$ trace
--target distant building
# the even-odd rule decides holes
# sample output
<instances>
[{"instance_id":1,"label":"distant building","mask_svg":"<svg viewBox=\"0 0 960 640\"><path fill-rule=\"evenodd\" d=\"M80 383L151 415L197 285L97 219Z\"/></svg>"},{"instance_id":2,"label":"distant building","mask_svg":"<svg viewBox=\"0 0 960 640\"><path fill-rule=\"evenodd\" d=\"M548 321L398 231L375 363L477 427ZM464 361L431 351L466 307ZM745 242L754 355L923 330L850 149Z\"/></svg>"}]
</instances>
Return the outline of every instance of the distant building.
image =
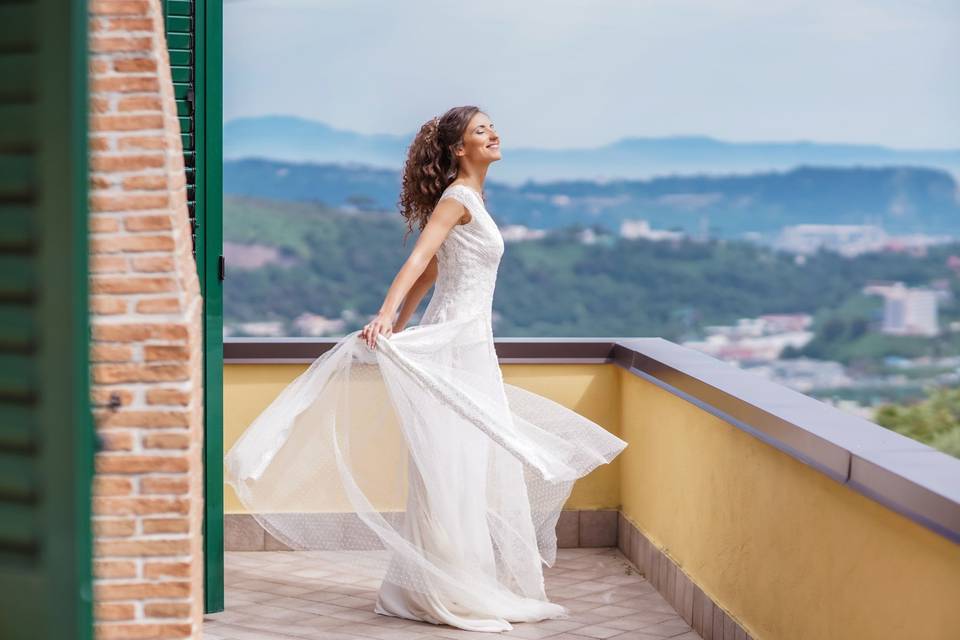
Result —
<instances>
[{"instance_id":1,"label":"distant building","mask_svg":"<svg viewBox=\"0 0 960 640\"><path fill-rule=\"evenodd\" d=\"M613 236L606 233L598 233L592 228L586 228L578 234L578 238L581 243L590 245L595 244L599 244L607 246L611 245L616 240Z\"/></svg>"},{"instance_id":2,"label":"distant building","mask_svg":"<svg viewBox=\"0 0 960 640\"><path fill-rule=\"evenodd\" d=\"M759 320L764 324L767 329L768 333L786 332L795 331L802 331L808 328L812 322L812 315L804 313L795 313L791 314L764 314L759 316Z\"/></svg>"},{"instance_id":3,"label":"distant building","mask_svg":"<svg viewBox=\"0 0 960 640\"><path fill-rule=\"evenodd\" d=\"M852 387L855 383L841 363L805 358L781 360L762 365L749 367L745 369L763 376L775 382L782 384L802 393L808 393L816 389Z\"/></svg>"},{"instance_id":4,"label":"distant building","mask_svg":"<svg viewBox=\"0 0 960 640\"><path fill-rule=\"evenodd\" d=\"M512 224L501 227L501 234L505 242L513 242L534 240L546 237L547 231L542 229L532 229L522 225Z\"/></svg>"},{"instance_id":5,"label":"distant building","mask_svg":"<svg viewBox=\"0 0 960 640\"><path fill-rule=\"evenodd\" d=\"M925 255L928 247L954 241L953 236L945 235L909 234L905 235L889 235L882 227L870 225L802 224L785 227L773 244L774 248L797 254L810 254L822 249L832 251L848 257L856 256L864 253L882 251L904 253L915 255Z\"/></svg>"},{"instance_id":6,"label":"distant building","mask_svg":"<svg viewBox=\"0 0 960 640\"><path fill-rule=\"evenodd\" d=\"M778 359L785 347L802 348L813 338L813 333L807 329L812 322L812 317L808 314L770 314L754 318L740 318L735 325L716 325L706 327L707 337L700 341L686 341L682 344L726 361L735 363L748 362L769 362Z\"/></svg>"},{"instance_id":7,"label":"distant building","mask_svg":"<svg viewBox=\"0 0 960 640\"><path fill-rule=\"evenodd\" d=\"M870 251L880 251L888 242L888 235L881 227L869 225L802 224L785 227L774 243L774 247L791 253L810 254L822 249L829 250L849 257Z\"/></svg>"},{"instance_id":8,"label":"distant building","mask_svg":"<svg viewBox=\"0 0 960 640\"><path fill-rule=\"evenodd\" d=\"M248 322L235 325L236 330L244 335L260 337L277 337L282 336L285 332L284 323L281 321L264 321L262 322Z\"/></svg>"},{"instance_id":9,"label":"distant building","mask_svg":"<svg viewBox=\"0 0 960 640\"><path fill-rule=\"evenodd\" d=\"M293 324L302 335L309 336L323 336L328 335L332 332L341 332L346 323L342 318L333 319L320 315L309 313L303 313L293 320Z\"/></svg>"},{"instance_id":10,"label":"distant building","mask_svg":"<svg viewBox=\"0 0 960 640\"><path fill-rule=\"evenodd\" d=\"M651 228L648 221L643 219L637 219L633 220L623 220L620 227L619 234L622 238L630 239L643 238L657 241L682 239L685 235L683 232L666 230L655 230Z\"/></svg>"},{"instance_id":11,"label":"distant building","mask_svg":"<svg viewBox=\"0 0 960 640\"><path fill-rule=\"evenodd\" d=\"M880 294L884 300L883 319L881 329L882 333L894 335L911 335L934 336L940 333L938 321L938 299L942 297L942 292L926 288L908 288L901 281L889 284L871 284L863 289L864 293Z\"/></svg>"}]
</instances>

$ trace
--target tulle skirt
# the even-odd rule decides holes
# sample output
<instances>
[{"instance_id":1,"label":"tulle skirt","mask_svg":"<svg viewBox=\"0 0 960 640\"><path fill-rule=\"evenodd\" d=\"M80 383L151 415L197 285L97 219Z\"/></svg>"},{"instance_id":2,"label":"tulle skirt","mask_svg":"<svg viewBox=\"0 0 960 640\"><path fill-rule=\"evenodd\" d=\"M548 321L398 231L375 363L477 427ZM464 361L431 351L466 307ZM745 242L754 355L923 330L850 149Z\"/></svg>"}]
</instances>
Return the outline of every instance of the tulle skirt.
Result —
<instances>
[{"instance_id":1,"label":"tulle skirt","mask_svg":"<svg viewBox=\"0 0 960 640\"><path fill-rule=\"evenodd\" d=\"M566 608L546 599L542 565L552 566L556 557L556 523L575 480L616 457L627 443L588 419L550 399L503 382L488 316L478 315L411 327L388 337L381 335L372 349L353 331L308 366L252 423L225 456L225 479L254 518L273 536L294 550L384 550L388 553L365 555L364 562L382 563L383 579L375 609L379 613L480 631L509 631L512 622L569 617Z\"/></svg>"}]
</instances>

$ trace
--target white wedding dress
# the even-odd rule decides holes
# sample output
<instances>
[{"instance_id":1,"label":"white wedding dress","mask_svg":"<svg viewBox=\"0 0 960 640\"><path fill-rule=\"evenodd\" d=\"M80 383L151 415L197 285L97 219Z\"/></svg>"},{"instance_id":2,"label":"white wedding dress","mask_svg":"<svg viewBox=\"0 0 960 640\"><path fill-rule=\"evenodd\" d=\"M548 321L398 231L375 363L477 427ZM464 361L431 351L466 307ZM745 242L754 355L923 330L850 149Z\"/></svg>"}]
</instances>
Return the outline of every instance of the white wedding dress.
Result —
<instances>
[{"instance_id":1,"label":"white wedding dress","mask_svg":"<svg viewBox=\"0 0 960 640\"><path fill-rule=\"evenodd\" d=\"M628 444L588 419L552 400L504 382L492 339L492 301L504 240L478 193L463 185L450 185L440 198L454 198L468 207L471 221L454 227L438 250L438 278L420 323L387 337L380 335L372 350L354 331L338 341L293 382L256 418L225 456L226 479L246 507L268 532L294 550L387 550L383 553L360 554L357 561L383 575L374 609L377 613L478 631L497 632L513 629L511 623L569 617L568 609L546 598L542 566L555 563L557 520L575 480L615 458Z\"/></svg>"}]
</instances>

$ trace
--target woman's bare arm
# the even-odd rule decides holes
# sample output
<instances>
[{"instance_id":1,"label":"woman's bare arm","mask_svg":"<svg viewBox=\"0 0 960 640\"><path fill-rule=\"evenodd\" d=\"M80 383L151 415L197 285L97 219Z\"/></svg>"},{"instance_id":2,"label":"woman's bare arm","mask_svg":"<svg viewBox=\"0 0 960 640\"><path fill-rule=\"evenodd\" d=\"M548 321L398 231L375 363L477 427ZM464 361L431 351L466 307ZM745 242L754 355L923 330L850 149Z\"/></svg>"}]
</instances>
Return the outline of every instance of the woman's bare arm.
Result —
<instances>
[{"instance_id":1,"label":"woman's bare arm","mask_svg":"<svg viewBox=\"0 0 960 640\"><path fill-rule=\"evenodd\" d=\"M377 315L357 336L364 339L371 348L376 347L376 339L379 334L391 335L394 323L394 318L401 303L431 262L440 246L451 230L467 212L463 204L453 199L444 199L437 204L413 247L409 256L393 280Z\"/></svg>"},{"instance_id":2,"label":"woman's bare arm","mask_svg":"<svg viewBox=\"0 0 960 640\"><path fill-rule=\"evenodd\" d=\"M423 272L411 288L405 297L397 318L394 324L393 333L397 333L403 329L418 306L423 298L436 281L438 274L438 262L437 257L435 254Z\"/></svg>"}]
</instances>

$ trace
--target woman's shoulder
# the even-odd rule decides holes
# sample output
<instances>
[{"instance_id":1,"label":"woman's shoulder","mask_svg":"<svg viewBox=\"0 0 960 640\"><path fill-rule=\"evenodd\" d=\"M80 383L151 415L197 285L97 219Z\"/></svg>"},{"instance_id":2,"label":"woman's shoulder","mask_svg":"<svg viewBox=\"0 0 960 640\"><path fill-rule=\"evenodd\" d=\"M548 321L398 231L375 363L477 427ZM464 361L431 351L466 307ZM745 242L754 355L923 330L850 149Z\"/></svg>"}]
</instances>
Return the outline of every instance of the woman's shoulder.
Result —
<instances>
[{"instance_id":1,"label":"woman's shoulder","mask_svg":"<svg viewBox=\"0 0 960 640\"><path fill-rule=\"evenodd\" d=\"M482 207L482 200L480 200L479 207L477 201L479 198L473 189L465 185L457 183L452 183L445 188L439 199L453 199L462 205L466 211L458 226L462 226L469 223L474 219L476 210Z\"/></svg>"},{"instance_id":2,"label":"woman's shoulder","mask_svg":"<svg viewBox=\"0 0 960 640\"><path fill-rule=\"evenodd\" d=\"M457 183L455 182L448 185L444 190L442 194L443 195L450 193L466 194L468 195L475 196L482 201L482 197L480 193L475 190L474 188L462 183Z\"/></svg>"}]
</instances>

